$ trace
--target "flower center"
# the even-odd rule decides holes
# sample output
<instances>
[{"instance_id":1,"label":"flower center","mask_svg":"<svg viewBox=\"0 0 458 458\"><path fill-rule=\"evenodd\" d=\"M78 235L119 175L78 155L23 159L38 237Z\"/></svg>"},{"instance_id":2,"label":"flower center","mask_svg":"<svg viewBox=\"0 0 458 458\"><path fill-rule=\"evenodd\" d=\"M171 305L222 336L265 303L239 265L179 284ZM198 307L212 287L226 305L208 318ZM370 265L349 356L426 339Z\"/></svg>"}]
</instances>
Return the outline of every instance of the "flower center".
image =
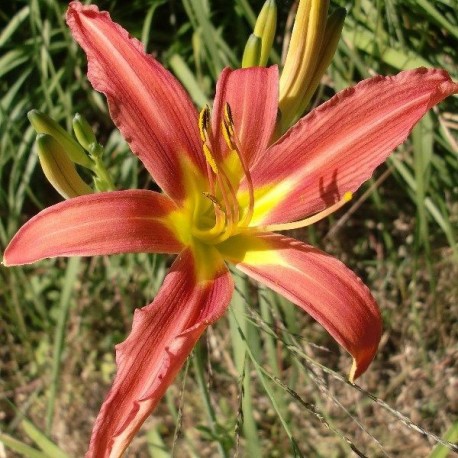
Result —
<instances>
[{"instance_id":1,"label":"flower center","mask_svg":"<svg viewBox=\"0 0 458 458\"><path fill-rule=\"evenodd\" d=\"M192 224L191 232L193 236L207 244L217 244L223 242L233 236L243 232L270 232L287 230L305 227L317 222L339 209L352 199L352 192L345 192L341 199L318 213L301 220L287 223L276 223L264 225L250 226L253 216L255 202L253 184L250 172L245 161L240 140L236 132L230 106L226 103L224 107L223 118L221 125L221 131L226 149L224 152L214 147L215 141L210 122L210 109L206 105L199 114L199 129L202 142L202 150L206 160L206 171L208 183L207 191L203 192L198 198L193 209ZM239 185L242 179L246 180L248 193L248 203L241 204L237 197Z\"/></svg>"},{"instance_id":2,"label":"flower center","mask_svg":"<svg viewBox=\"0 0 458 458\"><path fill-rule=\"evenodd\" d=\"M208 106L203 108L199 116L199 129L202 142L202 148L207 165L208 192L204 192L202 198L206 200L199 205L201 209L195 215L192 233L195 237L207 243L216 244L224 241L248 227L253 215L254 201L254 195L251 177L248 167L241 152L241 144L236 132L230 107L226 102L224 109L224 114L221 126L221 130L227 150L224 157L227 158L235 155L238 169L242 170L242 176L230 170L228 166L228 161L223 158L222 151L218 151L214 146L215 139L210 124L210 110ZM237 198L238 186L242 178L246 179L249 194L248 205L242 207Z\"/></svg>"}]
</instances>

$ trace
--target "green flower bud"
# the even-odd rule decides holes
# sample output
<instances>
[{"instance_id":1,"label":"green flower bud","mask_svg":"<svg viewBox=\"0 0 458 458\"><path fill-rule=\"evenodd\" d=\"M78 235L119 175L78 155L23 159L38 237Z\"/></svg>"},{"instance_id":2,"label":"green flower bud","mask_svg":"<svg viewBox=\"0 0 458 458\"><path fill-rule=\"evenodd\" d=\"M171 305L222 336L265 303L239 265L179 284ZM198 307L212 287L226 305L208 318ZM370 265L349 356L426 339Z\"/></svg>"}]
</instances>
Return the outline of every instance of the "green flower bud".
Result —
<instances>
[{"instance_id":1,"label":"green flower bud","mask_svg":"<svg viewBox=\"0 0 458 458\"><path fill-rule=\"evenodd\" d=\"M277 15L277 8L275 0L266 0L257 19L254 30L254 35L261 38L262 42L261 53L259 61L259 66L266 66L270 52L271 51L276 31Z\"/></svg>"},{"instance_id":2,"label":"green flower bud","mask_svg":"<svg viewBox=\"0 0 458 458\"><path fill-rule=\"evenodd\" d=\"M90 194L94 191L82 180L77 171L74 164L67 155L61 144L52 136L48 134L38 134L36 141L37 152L41 166L46 177L55 189L66 199L86 194Z\"/></svg>"},{"instance_id":3,"label":"green flower bud","mask_svg":"<svg viewBox=\"0 0 458 458\"><path fill-rule=\"evenodd\" d=\"M246 44L242 60L242 68L254 67L260 65L262 42L261 38L260 38L254 34L251 34Z\"/></svg>"},{"instance_id":4,"label":"green flower bud","mask_svg":"<svg viewBox=\"0 0 458 458\"><path fill-rule=\"evenodd\" d=\"M97 142L95 135L91 127L87 121L84 117L77 113L74 117L72 122L74 133L78 141L83 148L87 151L90 151L91 145Z\"/></svg>"},{"instance_id":5,"label":"green flower bud","mask_svg":"<svg viewBox=\"0 0 458 458\"><path fill-rule=\"evenodd\" d=\"M81 165L92 170L93 164L89 157L85 153L83 148L74 140L72 136L68 133L55 121L47 115L36 110L31 110L28 114L28 118L36 132L40 134L47 134L53 137L62 147L68 156L73 162Z\"/></svg>"}]
</instances>

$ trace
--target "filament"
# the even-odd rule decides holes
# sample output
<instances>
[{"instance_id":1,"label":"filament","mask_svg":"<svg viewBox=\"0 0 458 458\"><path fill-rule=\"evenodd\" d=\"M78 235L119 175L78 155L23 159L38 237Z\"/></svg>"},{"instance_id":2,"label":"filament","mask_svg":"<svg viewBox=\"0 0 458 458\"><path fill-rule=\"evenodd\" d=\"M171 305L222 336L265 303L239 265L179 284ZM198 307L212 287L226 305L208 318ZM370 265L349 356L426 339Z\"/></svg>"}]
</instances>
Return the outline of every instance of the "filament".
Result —
<instances>
[{"instance_id":1,"label":"filament","mask_svg":"<svg viewBox=\"0 0 458 458\"><path fill-rule=\"evenodd\" d=\"M225 118L222 123L222 127L223 135L228 147L232 150L235 151L241 164L244 175L247 181L249 196L249 202L247 211L240 223L241 226L248 226L252 218L254 207L254 192L252 179L248 167L242 154L241 155L242 146L235 130L231 109L229 104L225 103L224 116Z\"/></svg>"},{"instance_id":2,"label":"filament","mask_svg":"<svg viewBox=\"0 0 458 458\"><path fill-rule=\"evenodd\" d=\"M268 232L296 229L309 226L323 219L339 209L352 199L353 194L350 192L345 192L343 198L334 204L322 211L308 218L290 223L286 223L274 224L263 226L258 226L255 228L257 231Z\"/></svg>"}]
</instances>

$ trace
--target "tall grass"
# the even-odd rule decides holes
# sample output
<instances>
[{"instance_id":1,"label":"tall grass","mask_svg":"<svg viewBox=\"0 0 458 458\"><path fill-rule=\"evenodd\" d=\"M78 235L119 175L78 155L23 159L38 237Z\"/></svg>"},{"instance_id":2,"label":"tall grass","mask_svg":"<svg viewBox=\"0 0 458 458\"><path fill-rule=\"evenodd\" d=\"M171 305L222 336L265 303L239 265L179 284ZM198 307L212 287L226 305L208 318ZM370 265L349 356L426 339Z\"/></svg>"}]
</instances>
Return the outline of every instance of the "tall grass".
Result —
<instances>
[{"instance_id":1,"label":"tall grass","mask_svg":"<svg viewBox=\"0 0 458 458\"><path fill-rule=\"evenodd\" d=\"M342 259L364 278L379 301L385 322L385 332L377 359L356 388L342 378L350 363L321 328L280 297L239 277L230 313L203 337L187 366L131 448L130 456L213 456L349 456L353 452L361 456L446 456L457 437L456 414L458 278L458 100L451 97L421 121L408 141L380 168L347 210L299 235ZM170 260L145 254L73 260L50 260L22 268L0 268L0 332L1 350L0 445L20 456L38 457L83 456L94 418L115 371L113 348L129 332L133 310L151 301L158 289ZM85 58L71 38L63 19L66 2L26 0L3 5L0 14L0 252L20 225L43 208L60 200L40 171L33 148L34 135L25 115L32 107L44 111L70 129L73 113L79 112L89 119L107 150L106 159L119 189L151 187L150 180L110 121L104 99L92 90L87 80ZM337 1L332 4L350 8L337 54L314 104L374 73L388 74L422 65L445 68L458 81L458 22L456 1L390 0L363 0L356 2ZM178 76L199 107L211 100L218 75L225 66L237 67L261 1L158 0L123 2L108 0L99 3ZM279 4L279 31L271 61L281 63L282 38L293 2L282 0Z\"/></svg>"}]
</instances>

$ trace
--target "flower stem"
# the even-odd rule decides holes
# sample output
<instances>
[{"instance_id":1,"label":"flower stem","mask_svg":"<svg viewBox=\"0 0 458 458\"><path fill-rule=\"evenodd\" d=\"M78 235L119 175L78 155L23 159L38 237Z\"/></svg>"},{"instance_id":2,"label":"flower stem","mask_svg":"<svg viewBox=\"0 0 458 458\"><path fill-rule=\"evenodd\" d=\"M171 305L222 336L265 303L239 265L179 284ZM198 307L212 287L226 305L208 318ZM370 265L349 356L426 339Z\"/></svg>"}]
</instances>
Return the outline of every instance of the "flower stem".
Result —
<instances>
[{"instance_id":1,"label":"flower stem","mask_svg":"<svg viewBox=\"0 0 458 458\"><path fill-rule=\"evenodd\" d=\"M103 147L98 143L94 143L90 149L90 155L92 160L94 164L92 169L95 174L94 181L95 186L97 191L101 192L108 191L113 191L115 188L114 184L108 170L102 160L103 155L104 151Z\"/></svg>"}]
</instances>

